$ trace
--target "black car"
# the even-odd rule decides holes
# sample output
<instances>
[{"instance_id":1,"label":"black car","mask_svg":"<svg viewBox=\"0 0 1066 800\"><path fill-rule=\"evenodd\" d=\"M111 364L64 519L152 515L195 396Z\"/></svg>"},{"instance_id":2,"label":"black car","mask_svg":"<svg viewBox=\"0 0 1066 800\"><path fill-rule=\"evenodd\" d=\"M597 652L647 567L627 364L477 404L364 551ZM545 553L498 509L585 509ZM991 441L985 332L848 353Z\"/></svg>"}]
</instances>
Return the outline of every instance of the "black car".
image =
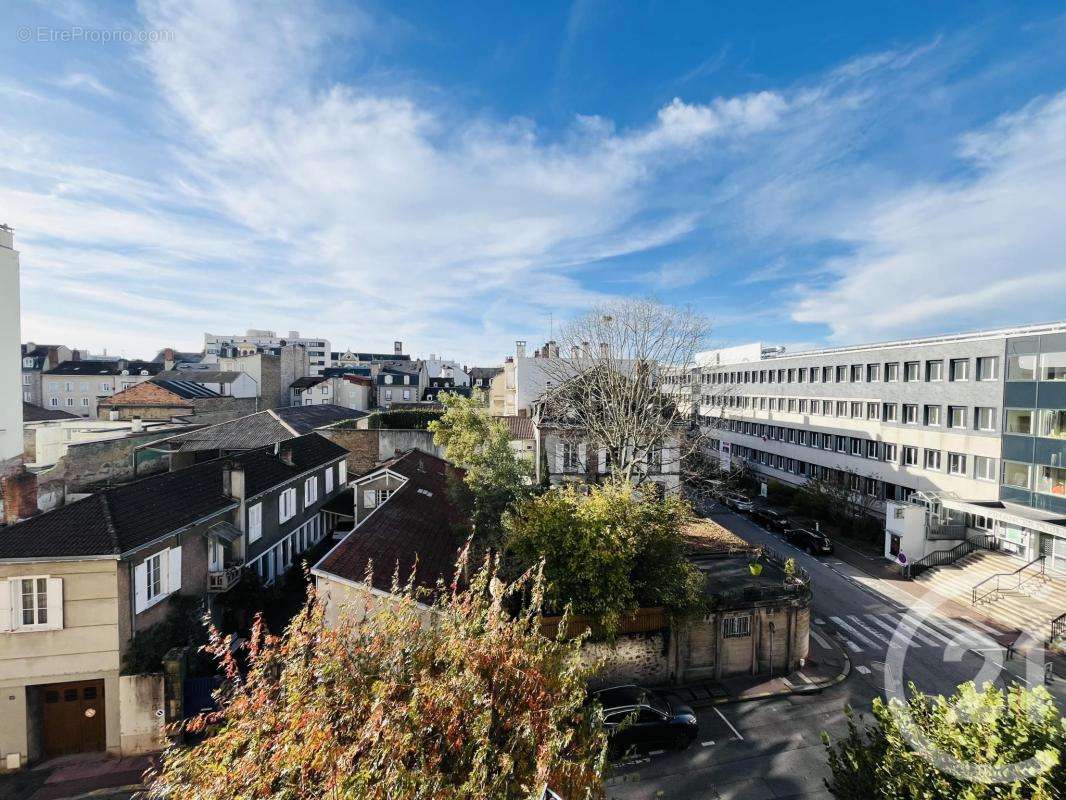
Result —
<instances>
[{"instance_id":1,"label":"black car","mask_svg":"<svg viewBox=\"0 0 1066 800\"><path fill-rule=\"evenodd\" d=\"M690 707L677 703L673 703L660 693L635 685L624 685L596 691L592 698L602 705L605 726L611 750L616 756L631 750L644 750L663 747L685 748L697 738L699 730L697 718Z\"/></svg>"},{"instance_id":2,"label":"black car","mask_svg":"<svg viewBox=\"0 0 1066 800\"><path fill-rule=\"evenodd\" d=\"M834 547L832 541L822 533L802 528L795 528L787 531L785 535L787 541L813 555L827 555L834 553Z\"/></svg>"},{"instance_id":3,"label":"black car","mask_svg":"<svg viewBox=\"0 0 1066 800\"><path fill-rule=\"evenodd\" d=\"M784 515L774 510L766 508L756 508L752 513L752 519L763 528L769 531L782 534L786 533L792 526L790 520Z\"/></svg>"}]
</instances>

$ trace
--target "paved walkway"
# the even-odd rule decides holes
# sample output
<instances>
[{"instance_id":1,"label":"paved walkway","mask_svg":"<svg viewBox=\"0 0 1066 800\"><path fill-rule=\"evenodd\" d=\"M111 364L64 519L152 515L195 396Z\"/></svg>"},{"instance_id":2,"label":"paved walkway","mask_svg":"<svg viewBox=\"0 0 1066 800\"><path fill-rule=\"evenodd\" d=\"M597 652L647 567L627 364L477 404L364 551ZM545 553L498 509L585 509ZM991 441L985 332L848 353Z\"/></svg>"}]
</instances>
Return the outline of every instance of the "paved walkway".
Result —
<instances>
[{"instance_id":1,"label":"paved walkway","mask_svg":"<svg viewBox=\"0 0 1066 800\"><path fill-rule=\"evenodd\" d=\"M26 770L0 776L0 800L90 800L129 798L142 787L142 776L155 762L153 756L117 757L100 753L64 757L48 761Z\"/></svg>"}]
</instances>

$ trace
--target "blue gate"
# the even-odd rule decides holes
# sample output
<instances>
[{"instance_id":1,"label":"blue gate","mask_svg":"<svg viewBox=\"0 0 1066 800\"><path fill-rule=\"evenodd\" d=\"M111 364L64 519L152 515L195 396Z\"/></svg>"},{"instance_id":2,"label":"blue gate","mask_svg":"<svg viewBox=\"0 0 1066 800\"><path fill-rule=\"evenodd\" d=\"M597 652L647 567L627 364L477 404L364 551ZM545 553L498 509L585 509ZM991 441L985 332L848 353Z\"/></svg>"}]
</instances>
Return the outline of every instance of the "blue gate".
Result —
<instances>
[{"instance_id":1,"label":"blue gate","mask_svg":"<svg viewBox=\"0 0 1066 800\"><path fill-rule=\"evenodd\" d=\"M203 712L217 710L217 704L213 696L214 691L221 685L223 679L217 676L186 678L183 684L183 717L188 718Z\"/></svg>"}]
</instances>

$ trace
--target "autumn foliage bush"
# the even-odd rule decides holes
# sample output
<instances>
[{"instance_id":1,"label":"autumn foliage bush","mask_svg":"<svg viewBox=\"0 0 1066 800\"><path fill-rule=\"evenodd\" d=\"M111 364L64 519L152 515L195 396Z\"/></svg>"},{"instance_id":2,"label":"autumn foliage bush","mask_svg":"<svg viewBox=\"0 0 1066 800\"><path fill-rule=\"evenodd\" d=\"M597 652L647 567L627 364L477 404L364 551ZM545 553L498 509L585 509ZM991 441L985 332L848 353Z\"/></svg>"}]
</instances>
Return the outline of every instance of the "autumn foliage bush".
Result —
<instances>
[{"instance_id":1,"label":"autumn foliage bush","mask_svg":"<svg viewBox=\"0 0 1066 800\"><path fill-rule=\"evenodd\" d=\"M364 800L480 800L539 797L546 785L569 800L602 798L605 741L597 711L586 704L587 671L579 657L580 641L550 640L539 636L543 578L534 571L507 585L499 580L488 562L464 588L440 586L430 612L413 602L414 587L395 587L396 601L365 597L371 606L364 622L347 612L334 627L325 626L324 607L314 596L281 637L270 636L258 621L247 652L248 671L243 675L220 639L213 644L229 679L218 711L195 722L218 731L194 747L175 746L167 751L149 789L150 797L213 800L249 798ZM517 597L532 600L518 614L514 613Z\"/></svg>"}]
</instances>

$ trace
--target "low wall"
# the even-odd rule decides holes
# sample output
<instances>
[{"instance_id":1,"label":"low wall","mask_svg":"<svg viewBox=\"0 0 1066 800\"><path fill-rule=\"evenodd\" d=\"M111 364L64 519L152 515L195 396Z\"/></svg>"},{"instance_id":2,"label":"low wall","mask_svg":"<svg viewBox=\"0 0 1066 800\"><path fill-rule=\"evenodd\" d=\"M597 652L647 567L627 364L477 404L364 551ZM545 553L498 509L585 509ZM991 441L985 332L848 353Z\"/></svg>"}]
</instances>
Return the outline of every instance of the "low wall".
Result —
<instances>
[{"instance_id":1,"label":"low wall","mask_svg":"<svg viewBox=\"0 0 1066 800\"><path fill-rule=\"evenodd\" d=\"M162 672L137 675L124 675L119 677L120 715L120 739L122 755L130 755L160 751L166 744L163 732L164 689Z\"/></svg>"}]
</instances>

